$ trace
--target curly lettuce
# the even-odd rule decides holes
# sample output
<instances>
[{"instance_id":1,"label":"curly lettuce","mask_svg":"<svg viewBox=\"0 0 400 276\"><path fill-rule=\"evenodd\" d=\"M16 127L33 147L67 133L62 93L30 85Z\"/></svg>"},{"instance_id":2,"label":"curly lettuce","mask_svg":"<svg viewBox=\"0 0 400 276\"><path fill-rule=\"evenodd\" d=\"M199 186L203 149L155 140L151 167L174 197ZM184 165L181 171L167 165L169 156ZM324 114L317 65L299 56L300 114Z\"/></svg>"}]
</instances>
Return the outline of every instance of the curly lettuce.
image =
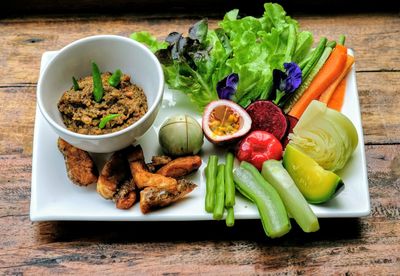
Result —
<instances>
[{"instance_id":1,"label":"curly lettuce","mask_svg":"<svg viewBox=\"0 0 400 276\"><path fill-rule=\"evenodd\" d=\"M283 63L293 61L299 64L308 54L313 42L312 34L308 32L300 32L296 21L287 15L283 8L279 4L265 3L265 11L262 17L258 18L250 16L239 18L239 10L233 10L227 13L219 24L219 28L215 30L208 30L207 20L203 19L195 24L190 28L188 38L177 32L172 33L162 42L158 41L147 32L133 33L130 37L145 44L156 54L163 66L166 82L170 88L179 90L186 94L201 110L210 102L219 98L216 89L217 83L231 73L238 73L240 81L233 100L245 107L253 101L259 99L270 99L273 84L272 73L274 69L283 69Z\"/></svg>"}]
</instances>

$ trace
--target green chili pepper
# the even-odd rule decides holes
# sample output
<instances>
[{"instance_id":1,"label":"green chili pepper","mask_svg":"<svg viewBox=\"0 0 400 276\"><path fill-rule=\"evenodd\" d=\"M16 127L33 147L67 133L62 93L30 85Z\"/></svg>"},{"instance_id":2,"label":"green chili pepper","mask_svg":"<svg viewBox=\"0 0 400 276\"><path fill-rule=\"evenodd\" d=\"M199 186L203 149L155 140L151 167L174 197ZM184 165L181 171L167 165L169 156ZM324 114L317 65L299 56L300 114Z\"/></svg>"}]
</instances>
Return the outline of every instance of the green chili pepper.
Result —
<instances>
[{"instance_id":1,"label":"green chili pepper","mask_svg":"<svg viewBox=\"0 0 400 276\"><path fill-rule=\"evenodd\" d=\"M116 88L119 85L122 74L121 70L119 69L117 69L112 75L109 79L108 82L110 85Z\"/></svg>"},{"instance_id":2,"label":"green chili pepper","mask_svg":"<svg viewBox=\"0 0 400 276\"><path fill-rule=\"evenodd\" d=\"M225 196L224 185L225 187L224 181L225 165L221 164L219 166L218 164L217 178L217 182L215 194L215 204L213 214L213 218L217 220L221 220L223 216L224 212L224 200Z\"/></svg>"},{"instance_id":3,"label":"green chili pepper","mask_svg":"<svg viewBox=\"0 0 400 276\"><path fill-rule=\"evenodd\" d=\"M226 154L225 175L225 206L228 207L233 207L235 204L235 186L233 180L233 167L234 157L233 153L229 152Z\"/></svg>"},{"instance_id":4,"label":"green chili pepper","mask_svg":"<svg viewBox=\"0 0 400 276\"><path fill-rule=\"evenodd\" d=\"M230 227L234 226L234 211L233 207L228 207L227 209L226 224L229 228Z\"/></svg>"},{"instance_id":5,"label":"green chili pepper","mask_svg":"<svg viewBox=\"0 0 400 276\"><path fill-rule=\"evenodd\" d=\"M214 208L215 194L216 181L217 173L218 160L218 156L214 155L211 155L208 160L208 163L205 171L206 175L206 189L205 206L205 210L210 213L213 212Z\"/></svg>"},{"instance_id":6,"label":"green chili pepper","mask_svg":"<svg viewBox=\"0 0 400 276\"><path fill-rule=\"evenodd\" d=\"M101 119L101 120L98 127L101 129L103 129L108 122L122 115L120 114L109 114L107 115Z\"/></svg>"},{"instance_id":7,"label":"green chili pepper","mask_svg":"<svg viewBox=\"0 0 400 276\"><path fill-rule=\"evenodd\" d=\"M72 77L73 87L75 91L81 90L80 89L79 84L78 83L74 76Z\"/></svg>"},{"instance_id":8,"label":"green chili pepper","mask_svg":"<svg viewBox=\"0 0 400 276\"><path fill-rule=\"evenodd\" d=\"M101 74L99 69L96 63L92 62L92 68L93 86L93 92L94 98L96 102L100 102L102 99L104 91L102 81Z\"/></svg>"}]
</instances>

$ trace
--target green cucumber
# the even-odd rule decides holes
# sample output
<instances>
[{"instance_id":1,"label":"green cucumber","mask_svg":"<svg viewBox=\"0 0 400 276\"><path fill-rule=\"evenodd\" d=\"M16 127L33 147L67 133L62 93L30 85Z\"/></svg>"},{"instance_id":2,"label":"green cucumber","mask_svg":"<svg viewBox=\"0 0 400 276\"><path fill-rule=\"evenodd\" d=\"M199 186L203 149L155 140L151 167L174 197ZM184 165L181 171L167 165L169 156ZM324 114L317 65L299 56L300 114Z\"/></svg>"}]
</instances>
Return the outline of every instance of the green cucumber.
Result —
<instances>
[{"instance_id":1,"label":"green cucumber","mask_svg":"<svg viewBox=\"0 0 400 276\"><path fill-rule=\"evenodd\" d=\"M262 170L262 176L276 189L285 205L287 210L304 232L314 232L319 230L319 224L317 218L304 197L289 174L285 169L280 161L274 160L268 160L263 163Z\"/></svg>"},{"instance_id":2,"label":"green cucumber","mask_svg":"<svg viewBox=\"0 0 400 276\"><path fill-rule=\"evenodd\" d=\"M251 199L256 205L258 209L263 226L266 235L272 238L281 237L290 231L291 227L290 221L284 205L277 191L266 181L255 167L249 163L243 161L240 166L234 170L234 182L239 188L238 190L244 192L246 197L250 197Z\"/></svg>"}]
</instances>

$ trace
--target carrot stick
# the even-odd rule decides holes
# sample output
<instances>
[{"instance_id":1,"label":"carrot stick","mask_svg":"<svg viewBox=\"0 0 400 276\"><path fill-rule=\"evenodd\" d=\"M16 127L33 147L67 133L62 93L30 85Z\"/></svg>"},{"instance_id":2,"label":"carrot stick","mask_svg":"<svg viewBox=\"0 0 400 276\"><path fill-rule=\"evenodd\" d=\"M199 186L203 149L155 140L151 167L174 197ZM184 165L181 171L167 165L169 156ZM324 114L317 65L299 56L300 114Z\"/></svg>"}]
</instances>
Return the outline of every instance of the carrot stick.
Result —
<instances>
[{"instance_id":1,"label":"carrot stick","mask_svg":"<svg viewBox=\"0 0 400 276\"><path fill-rule=\"evenodd\" d=\"M346 77L345 79L344 77L335 90L329 101L327 105L328 107L336 110L340 112L343 105L346 89Z\"/></svg>"},{"instance_id":2,"label":"carrot stick","mask_svg":"<svg viewBox=\"0 0 400 276\"><path fill-rule=\"evenodd\" d=\"M293 107L289 113L289 115L293 116L299 119L305 110L312 100L318 99L321 94L339 77L346 63L347 55L347 48L342 45L337 45L333 51L324 65L318 73L307 89L299 100Z\"/></svg>"},{"instance_id":3,"label":"carrot stick","mask_svg":"<svg viewBox=\"0 0 400 276\"><path fill-rule=\"evenodd\" d=\"M344 69L339 77L322 93L319 99L319 101L320 101L327 104L330 100L332 96L339 84L347 75L350 70L352 65L354 62L354 57L349 55L347 55L346 63Z\"/></svg>"}]
</instances>

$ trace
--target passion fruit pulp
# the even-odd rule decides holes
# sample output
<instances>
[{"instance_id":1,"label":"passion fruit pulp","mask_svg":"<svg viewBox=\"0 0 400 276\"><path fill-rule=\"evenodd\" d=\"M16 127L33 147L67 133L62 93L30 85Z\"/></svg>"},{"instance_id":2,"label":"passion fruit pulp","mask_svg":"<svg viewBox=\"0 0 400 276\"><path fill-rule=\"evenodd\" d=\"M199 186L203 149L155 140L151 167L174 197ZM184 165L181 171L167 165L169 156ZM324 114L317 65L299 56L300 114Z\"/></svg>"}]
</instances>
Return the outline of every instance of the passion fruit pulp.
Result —
<instances>
[{"instance_id":1,"label":"passion fruit pulp","mask_svg":"<svg viewBox=\"0 0 400 276\"><path fill-rule=\"evenodd\" d=\"M251 128L252 120L246 111L240 105L228 100L218 100L210 103L205 108L202 120L202 125L203 131L207 139L212 143L219 145L235 142L249 132Z\"/></svg>"}]
</instances>

